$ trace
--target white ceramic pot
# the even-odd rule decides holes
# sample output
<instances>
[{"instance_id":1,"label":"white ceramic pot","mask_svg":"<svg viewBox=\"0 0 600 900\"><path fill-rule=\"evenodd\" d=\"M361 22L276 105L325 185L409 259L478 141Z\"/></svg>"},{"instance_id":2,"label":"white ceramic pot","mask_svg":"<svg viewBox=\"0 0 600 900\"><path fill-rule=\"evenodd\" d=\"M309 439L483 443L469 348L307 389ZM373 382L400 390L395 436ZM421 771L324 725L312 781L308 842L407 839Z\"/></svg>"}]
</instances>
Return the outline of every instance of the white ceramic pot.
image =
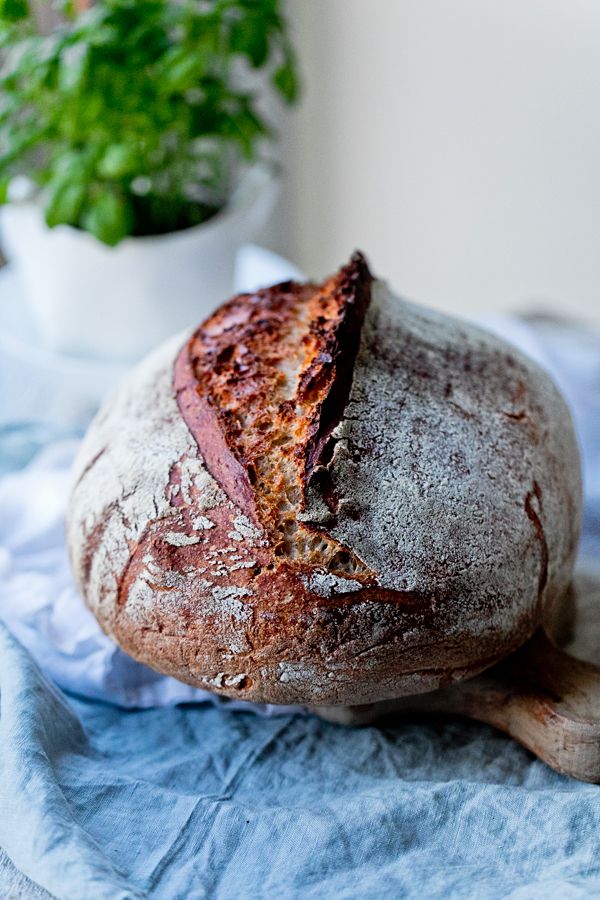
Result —
<instances>
[{"instance_id":1,"label":"white ceramic pot","mask_svg":"<svg viewBox=\"0 0 600 900\"><path fill-rule=\"evenodd\" d=\"M32 202L12 203L2 209L2 249L18 274L45 346L54 351L103 359L136 360L169 335L200 321L232 293L236 253L241 245L252 240L271 212L277 195L278 183L268 167L258 166L246 172L227 207L203 225L162 236L127 238L112 249L85 232L66 226L46 227L41 208Z\"/></svg>"}]
</instances>

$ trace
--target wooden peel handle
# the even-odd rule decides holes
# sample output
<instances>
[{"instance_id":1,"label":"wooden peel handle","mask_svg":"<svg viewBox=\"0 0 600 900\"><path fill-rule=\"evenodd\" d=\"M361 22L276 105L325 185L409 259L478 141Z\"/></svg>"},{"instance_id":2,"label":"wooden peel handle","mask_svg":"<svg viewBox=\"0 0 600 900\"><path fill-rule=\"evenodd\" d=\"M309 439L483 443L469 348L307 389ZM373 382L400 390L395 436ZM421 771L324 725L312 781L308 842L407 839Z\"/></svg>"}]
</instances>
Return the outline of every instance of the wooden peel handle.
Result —
<instances>
[{"instance_id":1,"label":"wooden peel handle","mask_svg":"<svg viewBox=\"0 0 600 900\"><path fill-rule=\"evenodd\" d=\"M509 734L557 771L587 782L600 783L600 667L576 659L554 645L541 628L526 645L491 671L475 679L472 684L465 682L451 689L449 695L455 712L484 721Z\"/></svg>"},{"instance_id":2,"label":"wooden peel handle","mask_svg":"<svg viewBox=\"0 0 600 900\"><path fill-rule=\"evenodd\" d=\"M324 718L343 724L368 724L393 714L409 712L459 714L487 723L509 734L555 770L586 782L600 783L600 667L578 660L556 647L541 628L521 649L496 666L481 675L434 692L360 707L340 708L331 707L314 710Z\"/></svg>"}]
</instances>

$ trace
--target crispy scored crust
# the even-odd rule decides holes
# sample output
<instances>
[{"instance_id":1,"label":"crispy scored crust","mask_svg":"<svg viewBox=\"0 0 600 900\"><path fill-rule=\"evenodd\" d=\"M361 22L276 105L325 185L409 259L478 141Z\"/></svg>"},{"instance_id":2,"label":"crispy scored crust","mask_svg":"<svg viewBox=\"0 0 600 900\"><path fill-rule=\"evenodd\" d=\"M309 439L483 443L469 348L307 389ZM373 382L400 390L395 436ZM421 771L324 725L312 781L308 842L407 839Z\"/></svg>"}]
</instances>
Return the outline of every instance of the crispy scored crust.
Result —
<instances>
[{"instance_id":1,"label":"crispy scored crust","mask_svg":"<svg viewBox=\"0 0 600 900\"><path fill-rule=\"evenodd\" d=\"M359 254L323 285L286 283L229 301L186 340L169 343L141 366L95 420L81 449L69 513L69 541L74 570L84 597L105 631L136 659L184 681L228 695L262 702L354 705L432 689L482 670L520 645L540 623L545 604L558 602L570 581L581 516L581 488L577 447L567 409L547 376L512 349L475 328L401 302L371 276L364 258Z\"/></svg>"}]
</instances>

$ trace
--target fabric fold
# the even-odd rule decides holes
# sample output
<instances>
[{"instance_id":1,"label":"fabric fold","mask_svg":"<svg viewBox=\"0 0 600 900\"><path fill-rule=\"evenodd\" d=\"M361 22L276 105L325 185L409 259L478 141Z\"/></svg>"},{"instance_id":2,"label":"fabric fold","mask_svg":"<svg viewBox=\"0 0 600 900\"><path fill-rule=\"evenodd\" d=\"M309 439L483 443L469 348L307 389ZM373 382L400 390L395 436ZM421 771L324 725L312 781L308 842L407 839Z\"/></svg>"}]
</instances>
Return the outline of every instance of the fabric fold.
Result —
<instances>
[{"instance_id":1,"label":"fabric fold","mask_svg":"<svg viewBox=\"0 0 600 900\"><path fill-rule=\"evenodd\" d=\"M23 873L58 897L79 900L84 895L100 900L127 900L141 895L130 889L125 878L109 859L105 857L99 844L78 823L57 779L55 769L57 761L69 756L75 759L89 752L86 736L80 721L65 700L43 675L29 655L0 622L0 839L0 843L13 862Z\"/></svg>"}]
</instances>

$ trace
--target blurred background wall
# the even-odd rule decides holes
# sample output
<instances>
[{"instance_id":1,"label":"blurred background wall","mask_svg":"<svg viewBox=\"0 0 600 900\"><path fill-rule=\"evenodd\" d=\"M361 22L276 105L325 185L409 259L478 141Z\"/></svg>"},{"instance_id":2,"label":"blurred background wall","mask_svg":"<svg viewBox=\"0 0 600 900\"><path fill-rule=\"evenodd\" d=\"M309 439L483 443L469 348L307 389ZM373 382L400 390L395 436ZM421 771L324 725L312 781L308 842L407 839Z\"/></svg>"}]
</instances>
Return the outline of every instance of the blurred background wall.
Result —
<instances>
[{"instance_id":1,"label":"blurred background wall","mask_svg":"<svg viewBox=\"0 0 600 900\"><path fill-rule=\"evenodd\" d=\"M331 271L355 246L365 249L375 269L405 295L442 308L466 313L547 306L600 322L600 2L584 0L288 0L304 75L305 90L301 110L290 115L283 155L288 177L280 245L313 277Z\"/></svg>"}]
</instances>

